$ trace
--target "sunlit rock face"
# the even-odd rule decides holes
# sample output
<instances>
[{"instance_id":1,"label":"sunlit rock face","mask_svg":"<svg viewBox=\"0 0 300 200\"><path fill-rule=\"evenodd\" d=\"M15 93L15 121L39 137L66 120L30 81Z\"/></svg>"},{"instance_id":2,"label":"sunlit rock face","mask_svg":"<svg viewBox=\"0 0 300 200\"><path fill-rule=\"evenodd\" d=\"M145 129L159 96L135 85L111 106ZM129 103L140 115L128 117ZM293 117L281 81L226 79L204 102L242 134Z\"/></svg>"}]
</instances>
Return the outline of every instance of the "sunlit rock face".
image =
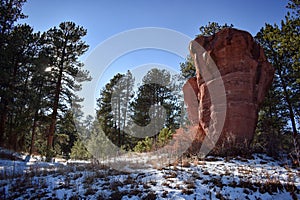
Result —
<instances>
[{"instance_id":1,"label":"sunlit rock face","mask_svg":"<svg viewBox=\"0 0 300 200\"><path fill-rule=\"evenodd\" d=\"M209 151L216 154L239 154L248 148L253 139L258 117L259 108L272 82L274 74L274 70L266 58L263 49L256 43L251 35L247 32L231 28L226 28L211 36L200 36L191 42L190 47L190 52L195 64L196 70L196 77L187 81L183 88L189 119L193 127L197 125L198 131L197 136L190 149L194 153L202 153L207 154Z\"/></svg>"}]
</instances>

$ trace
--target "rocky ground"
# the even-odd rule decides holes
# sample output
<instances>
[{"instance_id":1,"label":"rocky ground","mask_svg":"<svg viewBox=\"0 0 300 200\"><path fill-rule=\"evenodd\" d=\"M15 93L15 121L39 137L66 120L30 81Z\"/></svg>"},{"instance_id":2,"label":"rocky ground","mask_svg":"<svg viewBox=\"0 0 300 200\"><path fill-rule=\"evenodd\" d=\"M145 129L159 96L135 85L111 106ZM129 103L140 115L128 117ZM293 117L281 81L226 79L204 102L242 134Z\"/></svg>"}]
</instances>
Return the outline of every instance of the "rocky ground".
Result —
<instances>
[{"instance_id":1,"label":"rocky ground","mask_svg":"<svg viewBox=\"0 0 300 200\"><path fill-rule=\"evenodd\" d=\"M92 164L88 162L64 162L46 163L32 158L27 162L22 160L25 156L17 154L13 157L1 155L4 157L0 161L0 199L125 199L227 199L300 199L300 174L299 169L291 168L282 161L279 161L262 154L255 154L249 159L239 157L229 158L209 157L204 160L184 160L172 165L157 169L149 168L134 172L122 172L99 165Z\"/></svg>"}]
</instances>

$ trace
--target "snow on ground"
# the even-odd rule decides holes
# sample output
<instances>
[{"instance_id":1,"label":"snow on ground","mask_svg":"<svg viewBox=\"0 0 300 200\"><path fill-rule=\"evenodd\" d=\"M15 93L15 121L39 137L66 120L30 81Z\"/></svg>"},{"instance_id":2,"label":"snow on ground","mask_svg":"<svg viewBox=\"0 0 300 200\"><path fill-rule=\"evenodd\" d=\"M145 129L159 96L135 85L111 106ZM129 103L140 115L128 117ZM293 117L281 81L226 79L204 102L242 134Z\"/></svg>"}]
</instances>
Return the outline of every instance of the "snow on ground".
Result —
<instances>
[{"instance_id":1,"label":"snow on ground","mask_svg":"<svg viewBox=\"0 0 300 200\"><path fill-rule=\"evenodd\" d=\"M201 161L197 160L193 161L181 161L176 164L162 168L146 168L142 170L133 172L122 172L99 165L93 165L92 163L75 161L60 163L46 163L37 158L25 162L20 159L16 160L0 159L0 199L115 199L132 200L145 199L149 200L154 199L174 199L178 200L191 199L300 199L300 174L299 169L293 169L283 165L279 162L265 155L255 154L252 159L238 158L240 157L230 159L211 157Z\"/></svg>"}]
</instances>

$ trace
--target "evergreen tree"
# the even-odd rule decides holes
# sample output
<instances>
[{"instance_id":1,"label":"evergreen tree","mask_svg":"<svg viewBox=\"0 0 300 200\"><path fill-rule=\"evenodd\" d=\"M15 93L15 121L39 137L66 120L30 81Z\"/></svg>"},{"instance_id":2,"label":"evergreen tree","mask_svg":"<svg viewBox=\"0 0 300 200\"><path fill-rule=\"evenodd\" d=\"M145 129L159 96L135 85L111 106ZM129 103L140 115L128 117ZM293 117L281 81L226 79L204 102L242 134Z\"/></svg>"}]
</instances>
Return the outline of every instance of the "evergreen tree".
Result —
<instances>
[{"instance_id":1,"label":"evergreen tree","mask_svg":"<svg viewBox=\"0 0 300 200\"><path fill-rule=\"evenodd\" d=\"M185 60L185 62L181 63L180 64L180 68L181 74L183 78L188 79L194 77L196 77L196 71L195 67L194 62L191 56L188 56Z\"/></svg>"},{"instance_id":2,"label":"evergreen tree","mask_svg":"<svg viewBox=\"0 0 300 200\"><path fill-rule=\"evenodd\" d=\"M75 159L76 160L78 159L83 160L87 160L91 158L92 157L91 155L82 141L78 140L76 141L75 141L74 145L71 150L71 159Z\"/></svg>"},{"instance_id":3,"label":"evergreen tree","mask_svg":"<svg viewBox=\"0 0 300 200\"><path fill-rule=\"evenodd\" d=\"M32 87L32 79L36 70L38 56L40 52L40 33L33 33L33 29L28 25L16 25L17 20L26 17L22 12L22 5L27 1L12 1L1 1L0 10L1 14L0 23L0 68L1 72L0 83L1 90L0 91L0 143L16 150L25 150L26 141L31 128L31 123L33 114L32 107L32 100L35 94Z\"/></svg>"},{"instance_id":4,"label":"evergreen tree","mask_svg":"<svg viewBox=\"0 0 300 200\"><path fill-rule=\"evenodd\" d=\"M260 124L272 123L272 129L264 130L266 135L267 133L274 134L273 128L278 133L286 133L290 126L293 137L293 141L296 151L298 151L298 163L299 161L299 147L297 143L299 120L299 86L300 74L299 61L300 40L299 33L300 29L299 8L299 2L295 0L289 2L288 8L292 9L292 15L289 11L279 26L276 24L272 25L268 24L265 25L256 36L257 41L261 44L265 51L267 58L276 70L272 90L270 90L260 116L261 119ZM272 141L270 141L270 145L272 145Z\"/></svg>"},{"instance_id":5,"label":"evergreen tree","mask_svg":"<svg viewBox=\"0 0 300 200\"><path fill-rule=\"evenodd\" d=\"M59 28L55 27L43 34L33 32L33 28L26 24L18 25L17 20L27 17L22 12L22 7L26 0L3 0L0 4L0 70L1 74L0 79L0 145L17 150L29 151L30 155L39 149L39 153L43 153L45 142L42 138L48 137L48 148L53 148L53 138L57 141L56 149L69 148L63 145L68 141L69 133L60 133L54 138L54 133L55 129L62 131L60 120L56 128L56 121L65 117L69 120L70 116L68 112L71 106L75 106L81 99L74 94L80 89L80 82L84 81L89 79L87 72L81 69L83 65L78 61L78 57L84 53L88 47L81 39L86 34L86 30L70 22L61 23ZM66 131L70 129L65 127Z\"/></svg>"},{"instance_id":6,"label":"evergreen tree","mask_svg":"<svg viewBox=\"0 0 300 200\"><path fill-rule=\"evenodd\" d=\"M229 25L226 23L223 25L221 25L216 22L209 22L208 25L204 26L202 26L199 28L200 34L197 36L210 36L215 34L221 30L225 28L232 28L234 27L233 24Z\"/></svg>"},{"instance_id":7,"label":"evergreen tree","mask_svg":"<svg viewBox=\"0 0 300 200\"><path fill-rule=\"evenodd\" d=\"M118 143L118 136L116 135L115 124L113 118L114 117L112 107L112 99L113 89L114 87L117 83L123 76L123 75L118 73L111 79L109 83L108 82L100 92L100 98L97 99L97 104L98 108L97 113L97 118L102 129L106 135L113 143L117 145Z\"/></svg>"},{"instance_id":8,"label":"evergreen tree","mask_svg":"<svg viewBox=\"0 0 300 200\"><path fill-rule=\"evenodd\" d=\"M86 146L88 150L93 156L93 158L99 161L99 160L103 160L115 156L115 152L119 151L118 150L115 144L113 144L111 140L109 140L105 133L104 133L102 128L97 119L93 120L91 125L88 130L88 134L86 134L86 138L82 140Z\"/></svg>"},{"instance_id":9,"label":"evergreen tree","mask_svg":"<svg viewBox=\"0 0 300 200\"><path fill-rule=\"evenodd\" d=\"M135 125L132 130L137 134L143 134L135 136L143 138L147 135L144 134L152 134L146 136L156 136L161 129L167 127L173 130L179 128L180 123L178 119L180 118L181 110L178 100L172 91L172 85L171 76L169 72L165 70L161 70L156 68L153 68L144 76L142 85L138 89L137 95L131 104L132 117L131 117ZM156 131L158 132L151 133L148 131ZM148 130L142 128L148 126Z\"/></svg>"},{"instance_id":10,"label":"evergreen tree","mask_svg":"<svg viewBox=\"0 0 300 200\"><path fill-rule=\"evenodd\" d=\"M31 83L32 75L36 66L35 62L38 56L40 50L39 47L39 34L34 34L32 28L27 25L17 25L14 29L10 36L13 43L8 50L9 55L8 59L7 72L4 68L10 78L6 81L5 81L8 87L4 89L8 92L3 96L7 97L8 109L7 117L6 132L6 138L11 147L17 150L21 150L21 147L24 146L25 136L30 130L32 113L31 107L31 98L35 94L32 92Z\"/></svg>"},{"instance_id":11,"label":"evergreen tree","mask_svg":"<svg viewBox=\"0 0 300 200\"><path fill-rule=\"evenodd\" d=\"M114 126L117 132L118 142L117 142L119 147L127 143L128 138L125 137L125 129L129 126L130 122L130 118L128 117L129 113L129 102L133 96L133 92L134 80L130 71L128 70L126 74L122 76L114 86L111 100L112 106L112 110L114 118Z\"/></svg>"},{"instance_id":12,"label":"evergreen tree","mask_svg":"<svg viewBox=\"0 0 300 200\"><path fill-rule=\"evenodd\" d=\"M88 72L82 69L83 65L78 59L83 53L87 51L88 46L82 39L86 34L87 31L82 27L78 26L72 22L62 22L57 29L57 27L52 28L42 35L46 45L44 45L46 56L49 60L48 66L51 73L51 82L53 88L49 97L53 103L51 106L51 119L47 141L47 149L50 151L53 147L53 141L59 109L64 112L76 99L75 92L81 89L79 84L84 81L90 80L88 76Z\"/></svg>"},{"instance_id":13,"label":"evergreen tree","mask_svg":"<svg viewBox=\"0 0 300 200\"><path fill-rule=\"evenodd\" d=\"M43 129L49 125L50 118L48 114L52 103L49 99L51 92L51 86L50 81L51 75L50 71L46 71L48 60L45 58L43 50L41 50L38 57L35 61L35 66L33 69L29 87L30 87L30 92L26 94L30 96L30 101L29 106L31 114L31 118L32 122L31 131L30 143L29 152L30 155L35 152L35 148L36 138L37 134L41 134L45 137L47 136L47 132L43 131L43 133L37 131L41 130L39 129Z\"/></svg>"},{"instance_id":14,"label":"evergreen tree","mask_svg":"<svg viewBox=\"0 0 300 200\"><path fill-rule=\"evenodd\" d=\"M20 1L14 0L16 1L1 1L0 4L0 59L0 68L1 72L0 83L1 90L0 91L0 142L2 146L6 140L6 127L10 110L13 93L14 92L10 90L13 86L12 81L13 77L13 69L16 69L16 66L13 66L12 58L12 54L11 54L14 49L13 42L11 38L11 35L15 28L15 24L19 18L25 18L25 16L22 12L22 6L25 1Z\"/></svg>"},{"instance_id":15,"label":"evergreen tree","mask_svg":"<svg viewBox=\"0 0 300 200\"><path fill-rule=\"evenodd\" d=\"M78 139L78 135L77 128L74 121L74 115L72 111L70 110L63 115L65 116L60 117L57 123L57 133L55 137L54 136L54 140L57 145L56 153L61 153L62 151L62 154L67 156L71 153L71 149L75 143ZM57 151L60 150L59 152Z\"/></svg>"},{"instance_id":16,"label":"evergreen tree","mask_svg":"<svg viewBox=\"0 0 300 200\"><path fill-rule=\"evenodd\" d=\"M97 100L99 109L97 111L97 117L102 128L107 137L116 145L120 147L123 145L130 146L130 135L126 131L131 122L129 117L129 103L133 95L134 80L130 71L128 71L125 75L119 74L115 75L110 81L102 90L100 94L100 98Z\"/></svg>"}]
</instances>

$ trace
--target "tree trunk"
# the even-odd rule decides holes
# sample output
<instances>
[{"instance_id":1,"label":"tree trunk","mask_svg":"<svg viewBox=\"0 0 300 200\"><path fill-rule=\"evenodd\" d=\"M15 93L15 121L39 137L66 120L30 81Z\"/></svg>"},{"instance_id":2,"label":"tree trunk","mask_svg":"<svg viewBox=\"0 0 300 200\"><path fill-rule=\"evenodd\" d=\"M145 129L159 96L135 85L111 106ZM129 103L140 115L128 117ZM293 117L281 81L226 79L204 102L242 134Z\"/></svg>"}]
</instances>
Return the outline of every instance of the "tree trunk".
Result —
<instances>
[{"instance_id":1,"label":"tree trunk","mask_svg":"<svg viewBox=\"0 0 300 200\"><path fill-rule=\"evenodd\" d=\"M282 73L280 69L278 70L279 72L279 76L280 80L283 90L285 99L288 107L289 113L289 117L291 121L293 133L293 137L296 138L298 134L297 132L297 128L296 124L294 111L293 108L290 97L289 96L287 89L287 86L286 86L284 78L282 77Z\"/></svg>"},{"instance_id":2,"label":"tree trunk","mask_svg":"<svg viewBox=\"0 0 300 200\"><path fill-rule=\"evenodd\" d=\"M293 136L294 138L297 137L297 128L295 118L295 116L292 103L291 102L290 96L289 96L287 88L286 81L282 75L284 72L282 71L281 64L280 60L283 60L283 58L277 57L276 51L275 53L274 50L272 51L275 63L277 65L276 69L277 68L278 73L281 86L283 90L284 97L288 107L289 113L289 117L291 121L293 133Z\"/></svg>"},{"instance_id":3,"label":"tree trunk","mask_svg":"<svg viewBox=\"0 0 300 200\"><path fill-rule=\"evenodd\" d=\"M54 100L53 106L53 110L51 116L51 123L49 129L47 144L47 149L49 150L53 148L53 140L55 131L56 121L58 111L58 107L60 94L61 88L62 74L63 70L62 67L61 67L57 83L56 84L56 88Z\"/></svg>"},{"instance_id":4,"label":"tree trunk","mask_svg":"<svg viewBox=\"0 0 300 200\"><path fill-rule=\"evenodd\" d=\"M0 122L0 146L3 146L5 141L5 131L6 127L7 115L7 107L5 103L2 104L4 104L3 107L3 112L1 113Z\"/></svg>"},{"instance_id":5,"label":"tree trunk","mask_svg":"<svg viewBox=\"0 0 300 200\"><path fill-rule=\"evenodd\" d=\"M300 156L298 140L298 135L296 121L292 103L290 97L288 93L287 85L286 84L283 75L282 77L282 72L280 66L278 72L280 81L283 89L285 100L287 104L289 112L289 117L291 121L293 133L293 140L295 157L291 154L293 161L297 166L300 166Z\"/></svg>"},{"instance_id":6,"label":"tree trunk","mask_svg":"<svg viewBox=\"0 0 300 200\"><path fill-rule=\"evenodd\" d=\"M130 88L129 77L130 76L126 77L126 87L125 91L126 93L124 105L123 121L123 127L122 131L123 129L122 136L124 140L125 138L125 131L127 120L127 113L129 98L130 92Z\"/></svg>"},{"instance_id":7,"label":"tree trunk","mask_svg":"<svg viewBox=\"0 0 300 200\"><path fill-rule=\"evenodd\" d=\"M122 141L120 141L125 139L123 138L121 138L121 126L120 128L121 124L121 107L120 100L121 102L121 97L119 96L117 102L118 100L118 112L117 110L118 114L118 144L120 148L122 144ZM122 94L118 94L120 95Z\"/></svg>"},{"instance_id":8,"label":"tree trunk","mask_svg":"<svg viewBox=\"0 0 300 200\"><path fill-rule=\"evenodd\" d=\"M38 111L38 109L35 113L34 119L32 127L32 129L31 142L29 155L31 156L34 151L35 136L36 132L37 124Z\"/></svg>"},{"instance_id":9,"label":"tree trunk","mask_svg":"<svg viewBox=\"0 0 300 200\"><path fill-rule=\"evenodd\" d=\"M55 95L54 97L53 110L51 116L51 123L49 129L48 137L47 142L47 150L49 150L53 148L53 141L54 137L55 129L57 118L58 108L60 95L62 83L62 79L64 66L64 63L66 52L67 39L66 38L62 52L61 61L59 65L59 74L58 79L56 83Z\"/></svg>"}]
</instances>

